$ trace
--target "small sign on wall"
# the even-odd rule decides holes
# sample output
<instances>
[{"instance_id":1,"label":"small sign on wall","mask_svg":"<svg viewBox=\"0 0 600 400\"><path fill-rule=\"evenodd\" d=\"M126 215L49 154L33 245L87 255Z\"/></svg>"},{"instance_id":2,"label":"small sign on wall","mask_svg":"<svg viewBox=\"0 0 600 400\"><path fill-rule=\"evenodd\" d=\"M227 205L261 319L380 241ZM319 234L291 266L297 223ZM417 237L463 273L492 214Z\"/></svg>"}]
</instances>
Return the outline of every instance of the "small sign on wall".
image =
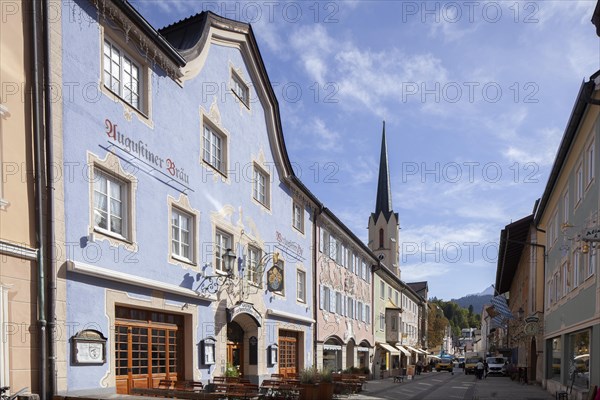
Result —
<instances>
[{"instance_id":1,"label":"small sign on wall","mask_svg":"<svg viewBox=\"0 0 600 400\"><path fill-rule=\"evenodd\" d=\"M79 332L71 338L72 348L72 360L75 365L101 365L106 363L106 343L107 339L103 336L101 332L94 330L84 330Z\"/></svg>"}]
</instances>

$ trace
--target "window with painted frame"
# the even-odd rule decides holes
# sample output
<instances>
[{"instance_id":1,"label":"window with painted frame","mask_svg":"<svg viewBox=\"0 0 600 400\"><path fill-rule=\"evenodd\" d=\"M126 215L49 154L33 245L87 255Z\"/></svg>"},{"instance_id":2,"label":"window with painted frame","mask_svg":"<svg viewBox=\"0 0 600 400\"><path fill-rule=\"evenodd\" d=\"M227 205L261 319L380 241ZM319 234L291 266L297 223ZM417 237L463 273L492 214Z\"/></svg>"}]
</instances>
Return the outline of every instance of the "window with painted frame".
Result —
<instances>
[{"instance_id":1,"label":"window with painted frame","mask_svg":"<svg viewBox=\"0 0 600 400\"><path fill-rule=\"evenodd\" d=\"M260 264L260 261L262 257L262 250L254 246L248 246L247 258L246 263L246 279L251 283L259 287L262 287L262 268Z\"/></svg>"},{"instance_id":2,"label":"window with painted frame","mask_svg":"<svg viewBox=\"0 0 600 400\"><path fill-rule=\"evenodd\" d=\"M252 187L252 195L254 199L266 208L270 208L270 181L268 173L266 171L256 164L254 164L253 178Z\"/></svg>"},{"instance_id":3,"label":"window with painted frame","mask_svg":"<svg viewBox=\"0 0 600 400\"><path fill-rule=\"evenodd\" d=\"M250 96L249 85L247 85L237 72L232 69L231 72L231 90L242 103L248 108L250 108Z\"/></svg>"},{"instance_id":4,"label":"window with painted frame","mask_svg":"<svg viewBox=\"0 0 600 400\"><path fill-rule=\"evenodd\" d=\"M297 299L299 302L306 303L306 275L305 271L298 269L297 272Z\"/></svg>"},{"instance_id":5,"label":"window with painted frame","mask_svg":"<svg viewBox=\"0 0 600 400\"><path fill-rule=\"evenodd\" d=\"M575 203L576 207L579 204L583 197L584 189L584 179L583 168L581 164L577 167L576 174L576 199Z\"/></svg>"},{"instance_id":6,"label":"window with painted frame","mask_svg":"<svg viewBox=\"0 0 600 400\"><path fill-rule=\"evenodd\" d=\"M331 303L330 294L331 292L329 287L323 285L322 288L322 299L321 304L322 302L322 308L328 311L330 310L331 306L330 301Z\"/></svg>"},{"instance_id":7,"label":"window with painted frame","mask_svg":"<svg viewBox=\"0 0 600 400\"><path fill-rule=\"evenodd\" d=\"M203 142L202 157L204 162L217 171L225 176L226 176L227 159L227 136L220 130L210 123L205 118L203 129Z\"/></svg>"},{"instance_id":8,"label":"window with painted frame","mask_svg":"<svg viewBox=\"0 0 600 400\"><path fill-rule=\"evenodd\" d=\"M396 331L397 329L397 317L395 316L391 316L391 329L392 331Z\"/></svg>"},{"instance_id":9,"label":"window with painted frame","mask_svg":"<svg viewBox=\"0 0 600 400\"><path fill-rule=\"evenodd\" d=\"M370 305L366 304L368 305L365 305L365 320L366 324L370 324L371 322L371 312Z\"/></svg>"},{"instance_id":10,"label":"window with painted frame","mask_svg":"<svg viewBox=\"0 0 600 400\"><path fill-rule=\"evenodd\" d=\"M588 255L588 267L587 271L588 277L592 276L595 272L596 266L596 251L594 247L590 246L589 252Z\"/></svg>"},{"instance_id":11,"label":"window with painted frame","mask_svg":"<svg viewBox=\"0 0 600 400\"><path fill-rule=\"evenodd\" d=\"M564 262L561 267L562 273L561 272L562 278L562 295L563 297L567 295L569 290L568 267L568 263Z\"/></svg>"},{"instance_id":12,"label":"window with painted frame","mask_svg":"<svg viewBox=\"0 0 600 400\"><path fill-rule=\"evenodd\" d=\"M364 312L363 307L363 303L359 301L357 303L357 319L360 321L364 321L364 317L363 312Z\"/></svg>"},{"instance_id":13,"label":"window with painted frame","mask_svg":"<svg viewBox=\"0 0 600 400\"><path fill-rule=\"evenodd\" d=\"M385 328L385 317L383 313L380 313L379 316L379 329L383 331Z\"/></svg>"},{"instance_id":14,"label":"window with painted frame","mask_svg":"<svg viewBox=\"0 0 600 400\"><path fill-rule=\"evenodd\" d=\"M295 201L293 201L292 214L292 226L297 230L302 233L304 233L304 210L303 206L299 203Z\"/></svg>"},{"instance_id":15,"label":"window with painted frame","mask_svg":"<svg viewBox=\"0 0 600 400\"><path fill-rule=\"evenodd\" d=\"M336 292L335 296L336 300L335 310L337 315L342 315L343 311L343 297L341 293L340 292Z\"/></svg>"},{"instance_id":16,"label":"window with painted frame","mask_svg":"<svg viewBox=\"0 0 600 400\"><path fill-rule=\"evenodd\" d=\"M171 207L171 254L173 258L190 263L195 263L194 239L195 241L195 217L192 215L176 207Z\"/></svg>"},{"instance_id":17,"label":"window with painted frame","mask_svg":"<svg viewBox=\"0 0 600 400\"><path fill-rule=\"evenodd\" d=\"M120 99L134 108L144 114L148 113L147 104L147 90L146 73L142 63L132 56L133 52L126 50L126 46L121 46L117 41L105 35L103 44L102 79L103 86L112 92Z\"/></svg>"},{"instance_id":18,"label":"window with painted frame","mask_svg":"<svg viewBox=\"0 0 600 400\"><path fill-rule=\"evenodd\" d=\"M214 261L215 263L214 267L215 271L226 272L225 261L223 257L226 251L233 248L233 235L229 234L224 231L217 229L215 235L215 257Z\"/></svg>"},{"instance_id":19,"label":"window with painted frame","mask_svg":"<svg viewBox=\"0 0 600 400\"><path fill-rule=\"evenodd\" d=\"M385 299L385 283L382 281L380 281L380 297L381 299Z\"/></svg>"},{"instance_id":20,"label":"window with painted frame","mask_svg":"<svg viewBox=\"0 0 600 400\"><path fill-rule=\"evenodd\" d=\"M570 211L569 208L569 193L567 189L563 195L563 224L568 224Z\"/></svg>"},{"instance_id":21,"label":"window with painted frame","mask_svg":"<svg viewBox=\"0 0 600 400\"><path fill-rule=\"evenodd\" d=\"M355 318L354 307L354 299L353 299L350 297L348 297L347 300L347 312L346 314L348 318L353 319Z\"/></svg>"},{"instance_id":22,"label":"window with painted frame","mask_svg":"<svg viewBox=\"0 0 600 400\"><path fill-rule=\"evenodd\" d=\"M595 142L593 139L586 149L586 189L593 182L595 174L595 159L594 161L595 153Z\"/></svg>"},{"instance_id":23,"label":"window with painted frame","mask_svg":"<svg viewBox=\"0 0 600 400\"><path fill-rule=\"evenodd\" d=\"M94 229L117 238L127 240L129 236L128 230L131 211L129 204L129 199L130 183L98 168L94 168L94 181L93 185L94 191Z\"/></svg>"}]
</instances>

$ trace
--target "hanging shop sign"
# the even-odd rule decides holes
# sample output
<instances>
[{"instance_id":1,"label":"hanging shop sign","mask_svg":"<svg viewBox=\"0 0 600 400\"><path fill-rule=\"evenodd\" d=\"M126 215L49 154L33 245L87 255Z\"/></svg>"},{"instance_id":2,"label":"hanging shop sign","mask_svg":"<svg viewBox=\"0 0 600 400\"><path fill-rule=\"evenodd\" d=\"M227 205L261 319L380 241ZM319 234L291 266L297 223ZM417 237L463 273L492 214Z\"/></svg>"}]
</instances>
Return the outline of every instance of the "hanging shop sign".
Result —
<instances>
[{"instance_id":1,"label":"hanging shop sign","mask_svg":"<svg viewBox=\"0 0 600 400\"><path fill-rule=\"evenodd\" d=\"M284 270L277 265L275 265L267 271L267 287L269 291L274 292L282 292L284 288Z\"/></svg>"}]
</instances>

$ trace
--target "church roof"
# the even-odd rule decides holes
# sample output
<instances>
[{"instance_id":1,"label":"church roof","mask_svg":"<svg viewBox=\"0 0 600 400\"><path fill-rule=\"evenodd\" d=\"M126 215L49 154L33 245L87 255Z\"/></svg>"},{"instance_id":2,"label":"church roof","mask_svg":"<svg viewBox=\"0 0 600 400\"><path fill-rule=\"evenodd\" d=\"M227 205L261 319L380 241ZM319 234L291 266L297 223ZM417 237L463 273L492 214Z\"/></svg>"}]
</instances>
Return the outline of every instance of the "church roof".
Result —
<instances>
[{"instance_id":1,"label":"church roof","mask_svg":"<svg viewBox=\"0 0 600 400\"><path fill-rule=\"evenodd\" d=\"M393 214L392 205L391 187L390 183L389 174L387 150L385 131L385 120L383 123L383 128L381 149L378 184L375 211L373 216L375 221L382 212L386 220L389 221L390 216Z\"/></svg>"}]
</instances>

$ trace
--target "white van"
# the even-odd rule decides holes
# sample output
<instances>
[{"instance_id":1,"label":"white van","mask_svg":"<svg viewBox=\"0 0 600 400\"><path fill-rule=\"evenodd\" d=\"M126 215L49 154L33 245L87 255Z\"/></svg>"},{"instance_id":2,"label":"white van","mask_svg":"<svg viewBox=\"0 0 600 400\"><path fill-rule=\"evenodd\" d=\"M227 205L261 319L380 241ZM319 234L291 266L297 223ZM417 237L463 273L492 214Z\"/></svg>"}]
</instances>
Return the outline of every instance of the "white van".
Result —
<instances>
[{"instance_id":1,"label":"white van","mask_svg":"<svg viewBox=\"0 0 600 400\"><path fill-rule=\"evenodd\" d=\"M488 365L488 375L493 374L498 374L503 376L506 375L506 363L507 359L504 357L488 357L487 356L486 361Z\"/></svg>"}]
</instances>

